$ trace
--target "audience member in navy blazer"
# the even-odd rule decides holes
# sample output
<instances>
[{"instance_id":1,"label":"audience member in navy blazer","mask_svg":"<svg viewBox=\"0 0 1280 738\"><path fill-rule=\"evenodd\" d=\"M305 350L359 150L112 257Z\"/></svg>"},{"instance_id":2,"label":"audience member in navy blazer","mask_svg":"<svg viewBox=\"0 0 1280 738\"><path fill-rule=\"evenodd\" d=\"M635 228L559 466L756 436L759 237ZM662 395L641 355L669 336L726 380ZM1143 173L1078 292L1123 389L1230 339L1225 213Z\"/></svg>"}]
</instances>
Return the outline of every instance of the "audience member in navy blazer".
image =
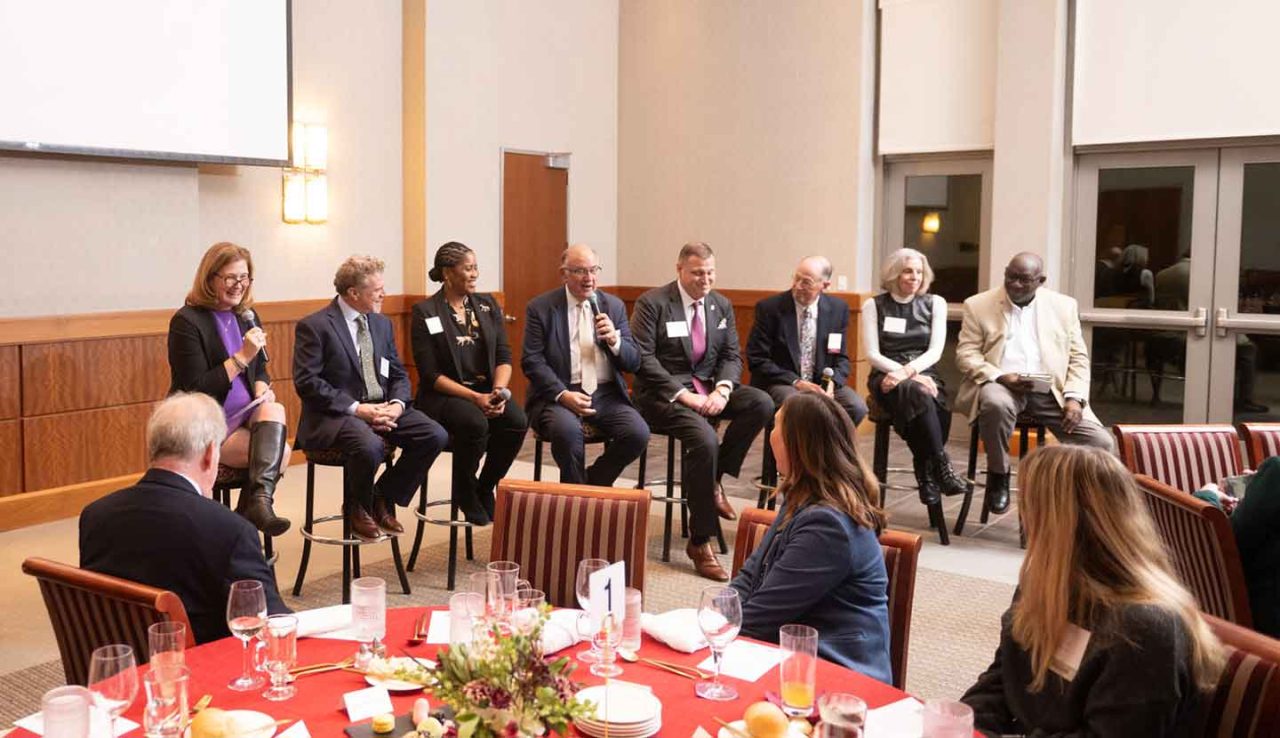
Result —
<instances>
[{"instance_id":1,"label":"audience member in navy blazer","mask_svg":"<svg viewBox=\"0 0 1280 738\"><path fill-rule=\"evenodd\" d=\"M618 298L595 291L600 268L595 252L584 244L572 245L562 254L560 272L565 285L538 296L527 307L521 366L530 383L527 413L539 435L549 440L563 483L581 483L611 487L624 468L639 457L648 445L649 428L630 402L623 373L637 371L641 356L629 328L624 304ZM607 439L605 451L589 468L585 468L584 420Z\"/></svg>"},{"instance_id":2,"label":"audience member in navy blazer","mask_svg":"<svg viewBox=\"0 0 1280 738\"><path fill-rule=\"evenodd\" d=\"M273 572L264 560L257 532L247 520L209 498L215 480L226 426L222 408L209 396L197 393L177 393L159 404L148 423L146 437L150 468L136 485L111 494L84 507L79 520L80 568L172 591L182 600L197 643L204 643L229 636L225 613L230 584L238 580L253 579L263 583L269 613L290 613L279 596Z\"/></svg>"},{"instance_id":3,"label":"audience member in navy blazer","mask_svg":"<svg viewBox=\"0 0 1280 738\"><path fill-rule=\"evenodd\" d=\"M333 281L338 295L327 307L300 320L296 328L293 379L303 407L296 440L299 449L339 448L345 456L344 471L351 493L345 513L356 536L366 540L404 532L395 515L395 504L408 505L432 463L449 438L443 427L409 406L412 388L396 349L391 321L380 313L383 296L383 261L369 256L351 256L339 268ZM402 451L374 484L375 471L385 458L384 442Z\"/></svg>"},{"instance_id":4,"label":"audience member in navy blazer","mask_svg":"<svg viewBox=\"0 0 1280 738\"><path fill-rule=\"evenodd\" d=\"M890 684L892 679L887 597L888 580L878 536L884 524L876 480L854 448L854 426L843 408L824 393L802 392L789 398L779 411L770 440L783 479L777 491L784 499L778 516L731 584L741 597L743 614L742 635L777 643L779 626L790 623L808 624L819 632L819 656Z\"/></svg>"}]
</instances>

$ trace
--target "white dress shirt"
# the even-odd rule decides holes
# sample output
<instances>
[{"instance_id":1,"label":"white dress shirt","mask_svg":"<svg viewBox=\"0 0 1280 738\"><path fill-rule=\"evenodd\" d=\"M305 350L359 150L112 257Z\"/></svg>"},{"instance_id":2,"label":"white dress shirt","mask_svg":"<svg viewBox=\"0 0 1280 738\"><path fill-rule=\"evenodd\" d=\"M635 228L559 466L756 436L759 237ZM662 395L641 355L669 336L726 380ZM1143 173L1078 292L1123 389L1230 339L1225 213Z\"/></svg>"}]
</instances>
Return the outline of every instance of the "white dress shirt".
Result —
<instances>
[{"instance_id":1,"label":"white dress shirt","mask_svg":"<svg viewBox=\"0 0 1280 738\"><path fill-rule=\"evenodd\" d=\"M363 314L351 307L343 298L339 297L337 301L344 318L357 358L360 358L360 348L358 338L358 326L357 319ZM353 415L360 404L358 400L347 407L347 414ZM388 401L400 404L403 409L406 403L398 399L394 398ZM372 342L371 328L368 328L371 342Z\"/></svg>"},{"instance_id":2,"label":"white dress shirt","mask_svg":"<svg viewBox=\"0 0 1280 738\"><path fill-rule=\"evenodd\" d=\"M693 330L692 324L695 313L694 303L698 302L685 291L681 283L677 279L676 283L682 302L687 322L689 326L689 337L692 342ZM707 309L707 300L705 296L701 301L701 321L704 338L704 345L710 350L708 314ZM717 382L714 389L725 387L727 392L731 392L733 388L733 383L727 380ZM672 402L687 390L682 389L671 398Z\"/></svg>"},{"instance_id":3,"label":"white dress shirt","mask_svg":"<svg viewBox=\"0 0 1280 738\"><path fill-rule=\"evenodd\" d=\"M567 306L566 316L569 330L570 376L570 384L580 384L582 372L579 326L581 312L586 301L580 301L565 287ZM613 381L608 359L600 349L598 343L593 340L595 365L598 384ZM610 350L615 356L619 354L621 347L620 338L616 345L610 346ZM594 327L594 315L591 320Z\"/></svg>"},{"instance_id":4,"label":"white dress shirt","mask_svg":"<svg viewBox=\"0 0 1280 738\"><path fill-rule=\"evenodd\" d=\"M1009 309L1006 313L1006 330L1004 350L1001 362L1001 370L1006 373L1041 373L1041 359L1038 339L1037 322L1037 302L1034 298L1026 307L1020 307L1010 301Z\"/></svg>"}]
</instances>

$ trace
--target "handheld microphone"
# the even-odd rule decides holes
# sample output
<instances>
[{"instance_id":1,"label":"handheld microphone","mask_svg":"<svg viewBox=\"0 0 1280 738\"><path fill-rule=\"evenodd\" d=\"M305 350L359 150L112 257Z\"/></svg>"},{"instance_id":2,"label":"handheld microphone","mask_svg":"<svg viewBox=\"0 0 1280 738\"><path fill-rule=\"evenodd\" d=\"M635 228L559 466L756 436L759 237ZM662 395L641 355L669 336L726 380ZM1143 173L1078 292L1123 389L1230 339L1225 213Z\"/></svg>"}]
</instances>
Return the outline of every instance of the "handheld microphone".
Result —
<instances>
[{"instance_id":1,"label":"handheld microphone","mask_svg":"<svg viewBox=\"0 0 1280 738\"><path fill-rule=\"evenodd\" d=\"M834 370L830 367L826 367L822 370L823 384L824 390L829 394L833 393L834 389Z\"/></svg>"},{"instance_id":2,"label":"handheld microphone","mask_svg":"<svg viewBox=\"0 0 1280 738\"><path fill-rule=\"evenodd\" d=\"M495 407L511 399L512 394L509 388L504 387L497 391L496 396L491 396L489 403L490 406Z\"/></svg>"},{"instance_id":3,"label":"handheld microphone","mask_svg":"<svg viewBox=\"0 0 1280 738\"><path fill-rule=\"evenodd\" d=\"M253 309L246 309L243 314L246 319L253 326L261 329L261 325ZM265 344L260 351L264 362L269 362L269 357Z\"/></svg>"},{"instance_id":4,"label":"handheld microphone","mask_svg":"<svg viewBox=\"0 0 1280 738\"><path fill-rule=\"evenodd\" d=\"M598 293L594 291L587 294L587 300L591 306L593 315L597 315L601 313Z\"/></svg>"}]
</instances>

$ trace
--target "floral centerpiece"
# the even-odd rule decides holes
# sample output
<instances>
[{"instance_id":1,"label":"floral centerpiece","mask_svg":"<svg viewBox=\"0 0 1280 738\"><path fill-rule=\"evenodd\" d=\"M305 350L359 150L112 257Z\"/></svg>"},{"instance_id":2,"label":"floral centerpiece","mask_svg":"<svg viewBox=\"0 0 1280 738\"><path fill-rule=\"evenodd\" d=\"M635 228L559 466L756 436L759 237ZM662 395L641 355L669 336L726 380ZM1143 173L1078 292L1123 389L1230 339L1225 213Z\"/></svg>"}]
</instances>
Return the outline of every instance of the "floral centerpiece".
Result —
<instances>
[{"instance_id":1,"label":"floral centerpiece","mask_svg":"<svg viewBox=\"0 0 1280 738\"><path fill-rule=\"evenodd\" d=\"M575 666L566 656L551 661L544 657L541 635L548 611L544 608L533 622L512 633L495 623L477 631L471 644L451 646L438 652L436 669L430 671L427 684L436 698L454 709L458 738L522 738L545 735L548 731L564 734L570 722L577 718L594 714L594 705L575 698L578 687L569 677Z\"/></svg>"}]
</instances>

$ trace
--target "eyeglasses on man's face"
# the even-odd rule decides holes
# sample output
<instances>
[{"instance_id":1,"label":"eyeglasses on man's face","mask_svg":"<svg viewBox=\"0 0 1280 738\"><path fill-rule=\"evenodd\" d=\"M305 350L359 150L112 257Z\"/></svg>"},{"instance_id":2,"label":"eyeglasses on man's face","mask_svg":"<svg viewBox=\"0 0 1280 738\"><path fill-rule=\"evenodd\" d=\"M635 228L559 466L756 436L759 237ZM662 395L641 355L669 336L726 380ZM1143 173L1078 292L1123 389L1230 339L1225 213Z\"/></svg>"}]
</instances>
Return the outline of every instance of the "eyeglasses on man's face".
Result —
<instances>
[{"instance_id":1,"label":"eyeglasses on man's face","mask_svg":"<svg viewBox=\"0 0 1280 738\"><path fill-rule=\"evenodd\" d=\"M239 275L216 275L216 278L220 279L222 283L226 288L230 289L240 285L250 286L254 279L247 274L241 274Z\"/></svg>"},{"instance_id":2,"label":"eyeglasses on man's face","mask_svg":"<svg viewBox=\"0 0 1280 738\"><path fill-rule=\"evenodd\" d=\"M797 274L793 276L793 285L802 289L810 289L818 286L822 284L822 280L815 279L807 276Z\"/></svg>"},{"instance_id":3,"label":"eyeglasses on man's face","mask_svg":"<svg viewBox=\"0 0 1280 738\"><path fill-rule=\"evenodd\" d=\"M582 267L566 268L567 273L578 278L583 278L589 275L594 276L598 276L602 271L602 267L597 265L592 267Z\"/></svg>"},{"instance_id":4,"label":"eyeglasses on man's face","mask_svg":"<svg viewBox=\"0 0 1280 738\"><path fill-rule=\"evenodd\" d=\"M1039 283L1043 279L1042 275L1037 274L1015 273L1006 270L1004 278L1007 283L1014 283L1028 286Z\"/></svg>"}]
</instances>

